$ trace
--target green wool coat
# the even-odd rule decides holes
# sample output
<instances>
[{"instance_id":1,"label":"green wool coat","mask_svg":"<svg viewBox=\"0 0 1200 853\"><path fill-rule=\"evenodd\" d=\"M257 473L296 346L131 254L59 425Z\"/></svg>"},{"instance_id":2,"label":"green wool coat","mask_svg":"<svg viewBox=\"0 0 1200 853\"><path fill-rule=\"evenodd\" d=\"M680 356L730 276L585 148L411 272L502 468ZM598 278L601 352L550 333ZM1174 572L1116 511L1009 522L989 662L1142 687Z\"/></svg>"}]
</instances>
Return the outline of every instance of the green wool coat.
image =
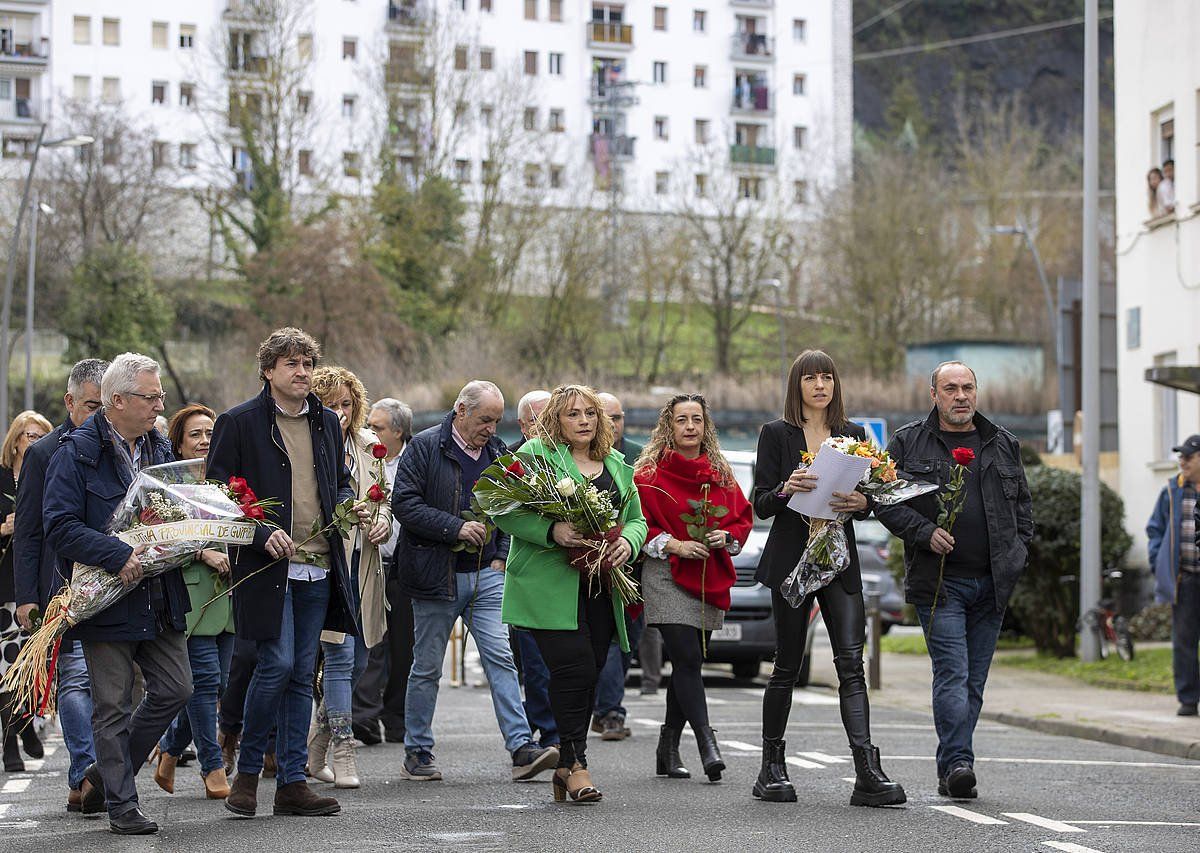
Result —
<instances>
[{"instance_id":1,"label":"green wool coat","mask_svg":"<svg viewBox=\"0 0 1200 853\"><path fill-rule=\"evenodd\" d=\"M228 594L212 600L219 592L228 591L230 581L220 578L216 571L197 558L180 570L189 596L191 610L186 614L187 636L215 636L226 631L233 632L234 626L231 602Z\"/></svg>"},{"instance_id":2,"label":"green wool coat","mask_svg":"<svg viewBox=\"0 0 1200 853\"><path fill-rule=\"evenodd\" d=\"M578 605L581 573L569 565L565 550L549 538L553 522L530 510L520 509L494 519L497 526L512 537L506 569L501 620L516 627L551 630L578 630ZM623 505L619 520L623 537L631 546L632 558L636 558L646 539L647 530L631 468L618 451L612 450L604 460L604 465L619 489ZM580 484L587 483L566 447L549 449L540 439L533 439L522 445L517 455L527 461L535 455L549 461L558 478L570 477ZM614 598L613 609L621 649L629 651L624 613L619 599Z\"/></svg>"}]
</instances>

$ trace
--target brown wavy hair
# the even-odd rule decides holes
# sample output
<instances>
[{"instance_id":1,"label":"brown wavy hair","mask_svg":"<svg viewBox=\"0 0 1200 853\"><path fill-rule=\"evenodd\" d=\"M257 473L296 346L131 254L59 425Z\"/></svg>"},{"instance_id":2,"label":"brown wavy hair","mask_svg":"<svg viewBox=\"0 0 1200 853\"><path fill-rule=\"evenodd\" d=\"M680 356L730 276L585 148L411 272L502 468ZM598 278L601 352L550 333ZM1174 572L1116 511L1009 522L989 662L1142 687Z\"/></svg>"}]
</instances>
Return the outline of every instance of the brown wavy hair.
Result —
<instances>
[{"instance_id":1,"label":"brown wavy hair","mask_svg":"<svg viewBox=\"0 0 1200 853\"><path fill-rule=\"evenodd\" d=\"M603 461L613 448L615 433L613 424L595 390L587 386L571 384L556 387L551 393L550 399L535 423L535 435L546 442L561 445L568 444L564 436L560 421L561 414L566 411L572 399L577 396L583 400L584 404L596 408L598 421L596 432L589 447L588 454L593 461Z\"/></svg>"},{"instance_id":2,"label":"brown wavy hair","mask_svg":"<svg viewBox=\"0 0 1200 853\"><path fill-rule=\"evenodd\" d=\"M215 411L205 405L197 403L193 403L185 406L176 412L169 421L167 435L176 459L181 459L181 449L186 429L186 423L192 417L198 415L204 415L215 421L216 417Z\"/></svg>"},{"instance_id":3,"label":"brown wavy hair","mask_svg":"<svg viewBox=\"0 0 1200 853\"><path fill-rule=\"evenodd\" d=\"M665 452L673 448L673 425L674 409L679 403L690 402L699 403L703 412L704 428L699 451L708 457L712 469L722 475L722 486L728 486L736 482L732 469L721 450L715 425L706 399L700 394L678 394L671 398L661 410L648 442L634 464L635 473L652 478Z\"/></svg>"},{"instance_id":4,"label":"brown wavy hair","mask_svg":"<svg viewBox=\"0 0 1200 853\"><path fill-rule=\"evenodd\" d=\"M348 426L349 430L359 430L365 426L369 408L367 394L365 387L355 374L342 366L328 365L315 369L312 378L312 390L325 405L343 384L349 389L352 402L351 413Z\"/></svg>"},{"instance_id":5,"label":"brown wavy hair","mask_svg":"<svg viewBox=\"0 0 1200 853\"><path fill-rule=\"evenodd\" d=\"M843 401L842 384L834 360L822 350L805 350L794 361L789 372L783 415L785 421L794 426L801 427L805 424L801 384L803 376L829 372L833 377L834 387L830 402L825 411L826 425L833 431L845 426L848 422Z\"/></svg>"}]
</instances>

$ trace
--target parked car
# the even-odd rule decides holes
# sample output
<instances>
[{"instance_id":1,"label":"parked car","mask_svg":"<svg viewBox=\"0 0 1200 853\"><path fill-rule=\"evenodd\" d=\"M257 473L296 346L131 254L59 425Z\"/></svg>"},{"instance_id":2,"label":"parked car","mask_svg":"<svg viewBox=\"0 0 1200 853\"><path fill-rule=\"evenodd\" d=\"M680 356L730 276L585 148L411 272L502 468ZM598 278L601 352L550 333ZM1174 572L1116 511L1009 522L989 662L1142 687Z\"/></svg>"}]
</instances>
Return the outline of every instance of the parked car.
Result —
<instances>
[{"instance_id":1,"label":"parked car","mask_svg":"<svg viewBox=\"0 0 1200 853\"><path fill-rule=\"evenodd\" d=\"M878 593L882 620L882 633L886 634L894 624L903 624L904 599L887 564L891 534L878 519L871 518L853 522L863 584L864 598Z\"/></svg>"}]
</instances>

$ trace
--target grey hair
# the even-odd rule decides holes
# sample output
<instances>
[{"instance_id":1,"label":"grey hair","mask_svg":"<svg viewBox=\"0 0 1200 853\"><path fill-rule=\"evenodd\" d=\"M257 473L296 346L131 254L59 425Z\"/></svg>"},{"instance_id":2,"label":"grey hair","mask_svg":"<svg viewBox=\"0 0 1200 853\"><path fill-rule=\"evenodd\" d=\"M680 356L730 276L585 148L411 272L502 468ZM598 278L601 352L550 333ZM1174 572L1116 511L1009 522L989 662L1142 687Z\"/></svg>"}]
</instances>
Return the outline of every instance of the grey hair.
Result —
<instances>
[{"instance_id":1,"label":"grey hair","mask_svg":"<svg viewBox=\"0 0 1200 853\"><path fill-rule=\"evenodd\" d=\"M464 405L468 413L475 410L481 403L484 396L488 394L493 394L497 396L503 405L503 394L495 383L485 380L471 380L460 390L453 407L457 409L460 404Z\"/></svg>"},{"instance_id":2,"label":"grey hair","mask_svg":"<svg viewBox=\"0 0 1200 853\"><path fill-rule=\"evenodd\" d=\"M410 406L394 398L387 397L377 400L371 407L371 411L382 408L387 414L392 428L400 433L404 442L407 443L412 437L413 412Z\"/></svg>"},{"instance_id":3,"label":"grey hair","mask_svg":"<svg viewBox=\"0 0 1200 853\"><path fill-rule=\"evenodd\" d=\"M114 394L128 394L135 391L139 374L144 373L152 373L157 377L160 373L160 366L156 361L144 355L126 352L115 357L104 373L101 382L101 401L106 408L112 405Z\"/></svg>"},{"instance_id":4,"label":"grey hair","mask_svg":"<svg viewBox=\"0 0 1200 853\"><path fill-rule=\"evenodd\" d=\"M110 362L97 358L88 358L77 362L73 367L67 380L67 393L75 397L80 397L82 393L82 386L86 384L94 384L98 387L100 386L105 372L109 366Z\"/></svg>"},{"instance_id":5,"label":"grey hair","mask_svg":"<svg viewBox=\"0 0 1200 853\"><path fill-rule=\"evenodd\" d=\"M550 400L551 395L549 391L542 389L537 389L529 392L522 396L517 405L516 415L519 421L531 414L532 406L537 403Z\"/></svg>"},{"instance_id":6,"label":"grey hair","mask_svg":"<svg viewBox=\"0 0 1200 853\"><path fill-rule=\"evenodd\" d=\"M971 373L973 381L978 385L978 381L974 370L963 362L958 360L952 360L939 363L933 370L931 374L930 383L930 388L936 388L938 376L943 369L950 366L961 366L967 369Z\"/></svg>"}]
</instances>

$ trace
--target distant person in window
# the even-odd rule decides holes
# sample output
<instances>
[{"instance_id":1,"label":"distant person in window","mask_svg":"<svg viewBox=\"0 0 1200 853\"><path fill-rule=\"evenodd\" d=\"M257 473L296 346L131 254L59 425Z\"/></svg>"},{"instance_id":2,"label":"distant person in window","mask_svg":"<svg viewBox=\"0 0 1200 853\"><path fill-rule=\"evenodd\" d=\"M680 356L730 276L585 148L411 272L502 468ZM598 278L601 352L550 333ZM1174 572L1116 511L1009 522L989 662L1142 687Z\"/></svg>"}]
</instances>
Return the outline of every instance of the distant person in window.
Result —
<instances>
[{"instance_id":1,"label":"distant person in window","mask_svg":"<svg viewBox=\"0 0 1200 853\"><path fill-rule=\"evenodd\" d=\"M1162 170L1163 177L1156 190L1158 203L1161 208L1161 215L1173 214L1176 206L1176 201L1174 185L1174 159L1168 159L1163 163Z\"/></svg>"},{"instance_id":2,"label":"distant person in window","mask_svg":"<svg viewBox=\"0 0 1200 853\"><path fill-rule=\"evenodd\" d=\"M1161 169L1157 168L1151 168L1147 174L1148 202L1148 207L1151 220L1162 216L1165 212L1159 201L1158 194L1158 190L1163 180L1163 173Z\"/></svg>"}]
</instances>

